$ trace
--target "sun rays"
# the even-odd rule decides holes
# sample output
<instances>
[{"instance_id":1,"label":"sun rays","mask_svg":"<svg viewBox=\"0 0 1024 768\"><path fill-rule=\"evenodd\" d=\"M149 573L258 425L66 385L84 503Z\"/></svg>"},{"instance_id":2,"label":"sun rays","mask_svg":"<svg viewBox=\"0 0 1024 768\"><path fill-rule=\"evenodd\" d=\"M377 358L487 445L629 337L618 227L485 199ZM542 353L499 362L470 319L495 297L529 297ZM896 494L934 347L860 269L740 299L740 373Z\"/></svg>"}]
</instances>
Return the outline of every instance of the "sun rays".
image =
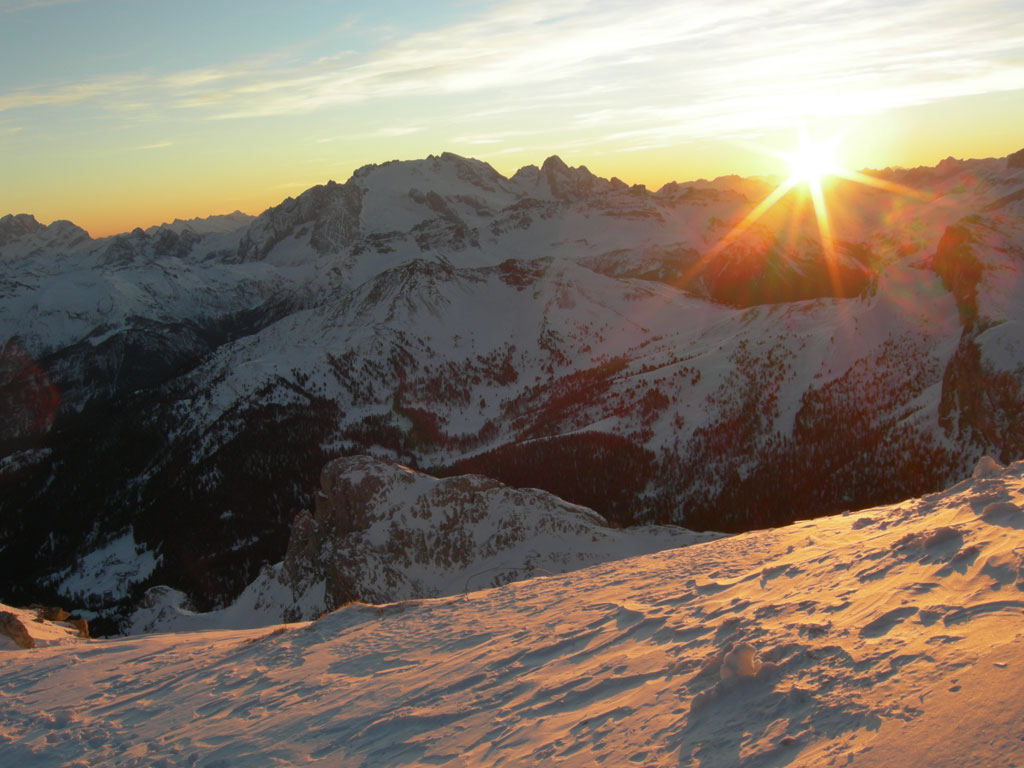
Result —
<instances>
[{"instance_id":1,"label":"sun rays","mask_svg":"<svg viewBox=\"0 0 1024 768\"><path fill-rule=\"evenodd\" d=\"M690 269L683 282L688 282L707 266L710 261L732 245L752 226L792 192L802 192L810 198L826 268L837 296L842 294L837 260L836 241L833 232L826 189L830 180L842 180L919 200L929 200L928 195L901 184L861 172L844 169L836 159L836 149L841 137L835 136L823 141L815 141L805 132L801 132L797 147L790 152L770 151L787 165L789 175L765 197L707 251Z\"/></svg>"}]
</instances>

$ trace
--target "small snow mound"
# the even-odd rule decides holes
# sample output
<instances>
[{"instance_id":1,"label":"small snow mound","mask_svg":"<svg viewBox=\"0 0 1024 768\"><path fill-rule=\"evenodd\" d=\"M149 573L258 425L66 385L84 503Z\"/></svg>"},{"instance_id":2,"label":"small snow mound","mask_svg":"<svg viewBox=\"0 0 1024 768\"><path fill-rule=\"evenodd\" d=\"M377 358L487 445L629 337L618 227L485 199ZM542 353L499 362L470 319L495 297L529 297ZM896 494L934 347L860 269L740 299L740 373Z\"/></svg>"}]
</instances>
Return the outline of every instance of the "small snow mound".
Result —
<instances>
[{"instance_id":1,"label":"small snow mound","mask_svg":"<svg viewBox=\"0 0 1024 768\"><path fill-rule=\"evenodd\" d=\"M940 526L931 530L919 531L907 534L895 543L895 548L900 550L911 549L929 550L943 545L962 541L962 533L952 526Z\"/></svg>"},{"instance_id":2,"label":"small snow mound","mask_svg":"<svg viewBox=\"0 0 1024 768\"><path fill-rule=\"evenodd\" d=\"M1024 517L1024 510L1010 502L1003 501L988 504L980 512L979 517L988 521L994 520L1013 519Z\"/></svg>"},{"instance_id":3,"label":"small snow mound","mask_svg":"<svg viewBox=\"0 0 1024 768\"><path fill-rule=\"evenodd\" d=\"M972 474L972 478L988 478L997 476L1005 470L1005 467L988 455L984 455L979 459L974 468Z\"/></svg>"},{"instance_id":4,"label":"small snow mound","mask_svg":"<svg viewBox=\"0 0 1024 768\"><path fill-rule=\"evenodd\" d=\"M750 643L741 643L728 652L723 659L720 674L722 680L734 677L748 677L756 675L762 664L761 660L757 657L756 649Z\"/></svg>"},{"instance_id":5,"label":"small snow mound","mask_svg":"<svg viewBox=\"0 0 1024 768\"><path fill-rule=\"evenodd\" d=\"M762 660L754 646L745 642L734 645L722 656L719 671L720 679L709 689L698 692L691 701L690 710L695 713L740 686L744 686L768 679L777 670L777 664L771 661Z\"/></svg>"}]
</instances>

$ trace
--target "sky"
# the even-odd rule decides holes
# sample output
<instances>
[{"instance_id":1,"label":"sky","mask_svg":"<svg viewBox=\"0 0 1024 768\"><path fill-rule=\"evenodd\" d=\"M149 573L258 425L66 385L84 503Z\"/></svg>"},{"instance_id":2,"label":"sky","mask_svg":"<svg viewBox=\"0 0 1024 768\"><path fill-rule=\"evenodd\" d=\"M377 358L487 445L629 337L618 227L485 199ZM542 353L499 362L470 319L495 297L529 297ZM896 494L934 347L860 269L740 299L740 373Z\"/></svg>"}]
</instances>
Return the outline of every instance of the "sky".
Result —
<instances>
[{"instance_id":1,"label":"sky","mask_svg":"<svg viewBox=\"0 0 1024 768\"><path fill-rule=\"evenodd\" d=\"M997 157L1024 148L1024 3L1020 0L812 0L786 3L769 0L562 0L556 3L531 0L301 1L0 0L0 213L32 213L42 222L69 218L96 237L172 220L241 210L254 214L327 179L345 181L360 165L451 152L487 161L505 175L557 153L565 162L648 187L727 174L785 174L775 151L793 147L801 130L822 140L837 137L838 162L849 168L932 165L945 157Z\"/></svg>"}]
</instances>

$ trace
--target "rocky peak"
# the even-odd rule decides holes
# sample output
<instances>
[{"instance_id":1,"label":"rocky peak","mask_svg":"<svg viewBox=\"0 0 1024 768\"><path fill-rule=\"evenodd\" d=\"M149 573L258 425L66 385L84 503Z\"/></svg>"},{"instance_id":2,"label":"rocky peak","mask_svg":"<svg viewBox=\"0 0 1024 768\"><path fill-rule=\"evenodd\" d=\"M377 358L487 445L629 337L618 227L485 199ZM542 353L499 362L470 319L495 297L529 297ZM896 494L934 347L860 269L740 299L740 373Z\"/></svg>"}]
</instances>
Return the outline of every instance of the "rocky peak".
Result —
<instances>
[{"instance_id":1,"label":"rocky peak","mask_svg":"<svg viewBox=\"0 0 1024 768\"><path fill-rule=\"evenodd\" d=\"M584 165L577 168L570 168L558 156L550 156L541 167L541 172L545 178L553 196L562 199L582 199L596 192L609 191L613 186L606 180L593 175Z\"/></svg>"},{"instance_id":2,"label":"rocky peak","mask_svg":"<svg viewBox=\"0 0 1024 768\"><path fill-rule=\"evenodd\" d=\"M0 246L25 235L45 229L45 225L37 221L32 214L8 214L0 218Z\"/></svg>"},{"instance_id":3,"label":"rocky peak","mask_svg":"<svg viewBox=\"0 0 1024 768\"><path fill-rule=\"evenodd\" d=\"M574 168L567 165L560 157L554 155L547 158L539 169L532 165L521 168L512 178L512 182L516 184L530 196L549 197L558 200L574 201L584 199L596 193L608 192L625 186L623 183L615 184L592 173L584 165Z\"/></svg>"},{"instance_id":4,"label":"rocky peak","mask_svg":"<svg viewBox=\"0 0 1024 768\"><path fill-rule=\"evenodd\" d=\"M504 186L506 179L489 164L475 159L467 158L445 151L441 156L442 161L455 166L457 176L460 180L471 184L487 192L494 192Z\"/></svg>"},{"instance_id":5,"label":"rocky peak","mask_svg":"<svg viewBox=\"0 0 1024 768\"><path fill-rule=\"evenodd\" d=\"M936 173L940 178L949 175L959 172L965 164L965 161L952 156L948 156L937 164L935 168Z\"/></svg>"},{"instance_id":6,"label":"rocky peak","mask_svg":"<svg viewBox=\"0 0 1024 768\"><path fill-rule=\"evenodd\" d=\"M477 474L439 479L370 455L335 459L322 469L314 512L302 511L293 524L281 576L298 603L308 604L308 595L322 590L326 610L350 601L383 602L459 592L473 575L484 574L474 587L502 583L531 575L536 568L565 571L606 560L612 550L622 557L624 540L634 534L608 529L604 518L589 509L571 504L538 489L515 489ZM645 550L664 547L664 537L676 537L679 545L704 537L679 529L660 529L660 533L638 545Z\"/></svg>"},{"instance_id":7,"label":"rocky peak","mask_svg":"<svg viewBox=\"0 0 1024 768\"><path fill-rule=\"evenodd\" d=\"M13 245L15 251L30 255L46 251L58 252L69 249L90 239L86 231L69 221L57 220L47 226L40 223L30 214L9 215L0 218L0 250Z\"/></svg>"},{"instance_id":8,"label":"rocky peak","mask_svg":"<svg viewBox=\"0 0 1024 768\"><path fill-rule=\"evenodd\" d=\"M150 256L152 240L141 228L137 227L130 232L117 235L110 239L100 256L100 265L112 267L124 267ZM168 235L176 239L177 236L172 233L164 231Z\"/></svg>"},{"instance_id":9,"label":"rocky peak","mask_svg":"<svg viewBox=\"0 0 1024 768\"><path fill-rule=\"evenodd\" d=\"M552 155L545 159L540 169L542 174L549 177L553 175L567 175L571 174L572 170L558 155ZM586 170L584 166L583 170Z\"/></svg>"},{"instance_id":10,"label":"rocky peak","mask_svg":"<svg viewBox=\"0 0 1024 768\"><path fill-rule=\"evenodd\" d=\"M150 227L146 229L147 234L153 234L163 230L168 230L180 234L189 231L197 235L210 234L221 234L237 231L252 222L256 217L236 209L232 213L187 219L175 218L172 222Z\"/></svg>"},{"instance_id":11,"label":"rocky peak","mask_svg":"<svg viewBox=\"0 0 1024 768\"><path fill-rule=\"evenodd\" d=\"M358 238L360 230L359 216L361 211L363 190L354 183L338 184L332 180L313 187L294 198L289 197L280 204L265 211L253 222L240 241L237 253L239 261L253 261L265 257L275 245L289 235L297 235L304 225L310 225L309 243L318 253L339 252L354 242Z\"/></svg>"}]
</instances>

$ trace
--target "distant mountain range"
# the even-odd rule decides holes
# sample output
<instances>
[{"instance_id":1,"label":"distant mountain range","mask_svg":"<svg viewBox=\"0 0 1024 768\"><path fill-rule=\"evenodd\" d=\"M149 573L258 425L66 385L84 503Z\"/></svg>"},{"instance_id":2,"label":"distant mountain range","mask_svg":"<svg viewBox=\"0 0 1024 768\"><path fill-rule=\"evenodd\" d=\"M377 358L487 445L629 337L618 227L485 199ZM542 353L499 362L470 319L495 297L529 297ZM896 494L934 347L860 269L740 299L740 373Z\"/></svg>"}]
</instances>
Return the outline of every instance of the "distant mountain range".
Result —
<instances>
[{"instance_id":1,"label":"distant mountain range","mask_svg":"<svg viewBox=\"0 0 1024 768\"><path fill-rule=\"evenodd\" d=\"M346 183L317 186L249 220L243 213L175 223L96 240L68 221L42 225L28 215L0 217L0 598L76 599L110 616L127 617L152 585L169 585L202 610L226 606L284 555L293 518L313 506L321 469L338 456L370 454L444 475L478 472L513 486L541 488L597 511L615 526L650 523L735 531L920 495L964 477L984 452L1008 462L1024 455L1024 155L874 172L873 179L916 190L915 196L838 180L827 193L836 252L829 259L810 203L795 190L736 238L723 239L774 188L770 180L733 177L666 186L655 192L570 167L555 156L506 178L482 161L449 155L361 168Z\"/></svg>"}]
</instances>

